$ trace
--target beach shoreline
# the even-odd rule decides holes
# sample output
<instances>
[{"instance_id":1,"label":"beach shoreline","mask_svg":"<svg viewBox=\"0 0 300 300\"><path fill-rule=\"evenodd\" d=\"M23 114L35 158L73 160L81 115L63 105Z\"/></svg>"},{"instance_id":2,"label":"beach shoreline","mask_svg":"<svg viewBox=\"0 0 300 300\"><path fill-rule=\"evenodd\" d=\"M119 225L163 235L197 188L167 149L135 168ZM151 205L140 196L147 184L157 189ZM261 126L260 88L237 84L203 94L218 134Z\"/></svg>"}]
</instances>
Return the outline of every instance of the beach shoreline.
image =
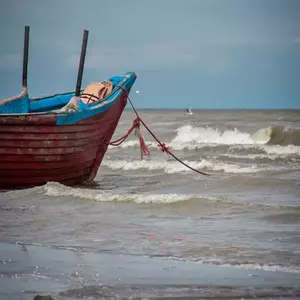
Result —
<instances>
[{"instance_id":1,"label":"beach shoreline","mask_svg":"<svg viewBox=\"0 0 300 300\"><path fill-rule=\"evenodd\" d=\"M233 299L250 298L287 299L300 299L300 274L295 274L279 272L270 272L259 270L241 269L165 259L136 255L86 252L62 249L56 247L0 242L0 299L14 300L21 299L31 299L38 294L51 294L54 299L78 299L86 297L93 299L128 299L132 297L141 297L147 299Z\"/></svg>"}]
</instances>

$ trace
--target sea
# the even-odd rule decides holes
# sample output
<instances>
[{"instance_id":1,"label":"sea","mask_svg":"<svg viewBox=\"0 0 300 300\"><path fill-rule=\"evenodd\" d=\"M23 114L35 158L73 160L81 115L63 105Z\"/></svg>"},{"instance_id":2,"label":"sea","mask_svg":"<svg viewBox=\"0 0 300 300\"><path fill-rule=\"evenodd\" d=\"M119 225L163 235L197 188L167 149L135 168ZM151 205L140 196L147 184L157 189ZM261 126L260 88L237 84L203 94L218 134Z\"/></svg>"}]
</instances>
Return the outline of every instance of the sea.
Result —
<instances>
[{"instance_id":1,"label":"sea","mask_svg":"<svg viewBox=\"0 0 300 300\"><path fill-rule=\"evenodd\" d=\"M151 154L142 158L138 136L133 133L121 145L109 147L93 184L69 187L53 182L34 188L0 193L0 299L14 300L21 299L33 299L34 295L51 295L55 299L300 299L300 110L194 110L191 115L182 110L139 110L140 117L160 141L166 145L179 161L161 149L155 140L142 125L140 130ZM126 134L136 116L132 110L125 110L113 138L115 140ZM208 174L202 175L186 167L181 161L195 169Z\"/></svg>"}]
</instances>

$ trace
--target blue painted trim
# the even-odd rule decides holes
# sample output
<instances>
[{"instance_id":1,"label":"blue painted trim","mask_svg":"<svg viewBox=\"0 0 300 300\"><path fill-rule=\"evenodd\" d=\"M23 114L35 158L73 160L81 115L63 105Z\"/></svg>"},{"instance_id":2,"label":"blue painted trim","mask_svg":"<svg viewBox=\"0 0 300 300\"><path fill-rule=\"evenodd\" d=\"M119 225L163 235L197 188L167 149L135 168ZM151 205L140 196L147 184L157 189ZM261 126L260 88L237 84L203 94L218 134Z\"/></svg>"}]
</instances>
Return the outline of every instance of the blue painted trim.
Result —
<instances>
[{"instance_id":1,"label":"blue painted trim","mask_svg":"<svg viewBox=\"0 0 300 300\"><path fill-rule=\"evenodd\" d=\"M30 101L27 93L22 96L18 97L18 96L14 99L2 104L0 100L0 115L3 114L9 114L24 113L28 113L29 111L29 103ZM4 101L6 100L1 100Z\"/></svg>"},{"instance_id":2,"label":"blue painted trim","mask_svg":"<svg viewBox=\"0 0 300 300\"><path fill-rule=\"evenodd\" d=\"M94 116L107 110L116 102L117 102L124 93L124 91L116 86L113 91L105 100L98 103L93 103L88 105L81 102L79 106L78 110L64 114L58 116L57 118L56 125L68 125L73 124L81 120ZM132 86L136 80L136 76L134 72L129 72L120 77L113 77L109 79L115 84L122 86L124 89L129 90Z\"/></svg>"},{"instance_id":3,"label":"blue painted trim","mask_svg":"<svg viewBox=\"0 0 300 300\"><path fill-rule=\"evenodd\" d=\"M128 72L120 76L115 76L107 79L113 83L114 88L112 92L104 101L93 103L87 105L80 101L79 102L79 108L73 112L62 111L61 109L68 103L75 94L75 92L72 92L64 94L59 94L42 98L37 100L30 100L30 99L25 91L14 99L2 105L0 100L0 114L20 114L24 115L32 113L54 113L58 115L57 120L57 125L73 124L81 120L101 113L110 108L122 95L125 92L116 86L120 85L128 91L132 86L137 78L134 72Z\"/></svg>"}]
</instances>

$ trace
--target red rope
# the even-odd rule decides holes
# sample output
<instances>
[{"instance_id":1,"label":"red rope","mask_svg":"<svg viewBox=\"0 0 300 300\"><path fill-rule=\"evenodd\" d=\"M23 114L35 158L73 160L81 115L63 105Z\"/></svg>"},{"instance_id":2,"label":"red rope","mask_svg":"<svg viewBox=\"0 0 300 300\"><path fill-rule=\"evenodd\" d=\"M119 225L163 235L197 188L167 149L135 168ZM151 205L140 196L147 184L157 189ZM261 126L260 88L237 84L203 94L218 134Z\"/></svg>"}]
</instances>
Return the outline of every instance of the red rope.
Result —
<instances>
[{"instance_id":1,"label":"red rope","mask_svg":"<svg viewBox=\"0 0 300 300\"><path fill-rule=\"evenodd\" d=\"M114 141L107 144L114 146L118 146L122 144L128 137L131 133L138 125L137 122L138 124L138 118L136 118L133 122L131 127L125 135Z\"/></svg>"},{"instance_id":2,"label":"red rope","mask_svg":"<svg viewBox=\"0 0 300 300\"><path fill-rule=\"evenodd\" d=\"M112 146L118 146L122 144L129 136L132 132L134 129L135 131L135 135L138 137L140 145L141 153L141 158L143 159L144 156L146 156L150 155L150 153L149 149L144 140L143 136L141 132L140 125L140 120L138 116L133 122L131 127L125 135L114 141L109 143L108 144Z\"/></svg>"},{"instance_id":3,"label":"red rope","mask_svg":"<svg viewBox=\"0 0 300 300\"><path fill-rule=\"evenodd\" d=\"M129 102L133 109L137 117L134 121L132 126L127 133L121 138L109 144L114 145L119 145L124 141L125 141L130 134L133 130L135 128L137 128L137 136L138 136L141 148L141 158L143 158L143 154L146 155L150 155L150 152L145 142L141 133L140 126L141 123L156 141L162 152L166 152L167 153L183 165L192 170L200 174L209 176L209 174L200 171L192 167L185 163L177 157L170 151L170 147L167 147L166 144L161 142L145 123L140 117L131 100L129 97L128 93L129 93L124 87L120 86L117 87L121 89L125 92L125 93Z\"/></svg>"}]
</instances>

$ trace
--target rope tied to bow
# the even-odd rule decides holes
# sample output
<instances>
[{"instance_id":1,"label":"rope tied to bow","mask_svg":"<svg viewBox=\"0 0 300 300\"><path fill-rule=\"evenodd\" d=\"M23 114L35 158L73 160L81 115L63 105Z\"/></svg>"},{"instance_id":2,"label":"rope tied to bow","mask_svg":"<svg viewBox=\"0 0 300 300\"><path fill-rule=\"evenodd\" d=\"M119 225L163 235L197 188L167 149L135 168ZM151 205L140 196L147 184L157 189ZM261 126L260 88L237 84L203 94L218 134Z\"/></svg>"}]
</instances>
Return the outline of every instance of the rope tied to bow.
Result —
<instances>
[{"instance_id":1,"label":"rope tied to bow","mask_svg":"<svg viewBox=\"0 0 300 300\"><path fill-rule=\"evenodd\" d=\"M130 134L134 131L135 135L138 137L141 151L141 158L142 160L144 156L148 156L150 155L150 151L145 141L141 131L141 125L140 127L141 122L139 117L137 117L133 122L131 127L126 134L121 137L118 139L112 142L107 143L108 145L115 146L119 146L128 138Z\"/></svg>"},{"instance_id":2,"label":"rope tied to bow","mask_svg":"<svg viewBox=\"0 0 300 300\"><path fill-rule=\"evenodd\" d=\"M124 142L126 140L133 130L135 130L135 133L139 140L141 152L141 158L142 160L144 156L149 156L150 154L149 148L146 144L142 134L141 131L140 125L142 124L149 133L156 141L161 151L166 153L173 157L174 159L191 170L197 173L208 176L210 175L208 174L200 171L190 166L177 157L170 151L170 147L165 144L166 143L161 142L145 123L140 117L130 98L129 97L129 91L128 91L123 87L119 85L117 87L124 91L125 95L131 106L133 110L136 115L136 119L134 120L132 125L131 127L126 134L122 137L113 142L107 143L110 145L114 146L118 146Z\"/></svg>"}]
</instances>

